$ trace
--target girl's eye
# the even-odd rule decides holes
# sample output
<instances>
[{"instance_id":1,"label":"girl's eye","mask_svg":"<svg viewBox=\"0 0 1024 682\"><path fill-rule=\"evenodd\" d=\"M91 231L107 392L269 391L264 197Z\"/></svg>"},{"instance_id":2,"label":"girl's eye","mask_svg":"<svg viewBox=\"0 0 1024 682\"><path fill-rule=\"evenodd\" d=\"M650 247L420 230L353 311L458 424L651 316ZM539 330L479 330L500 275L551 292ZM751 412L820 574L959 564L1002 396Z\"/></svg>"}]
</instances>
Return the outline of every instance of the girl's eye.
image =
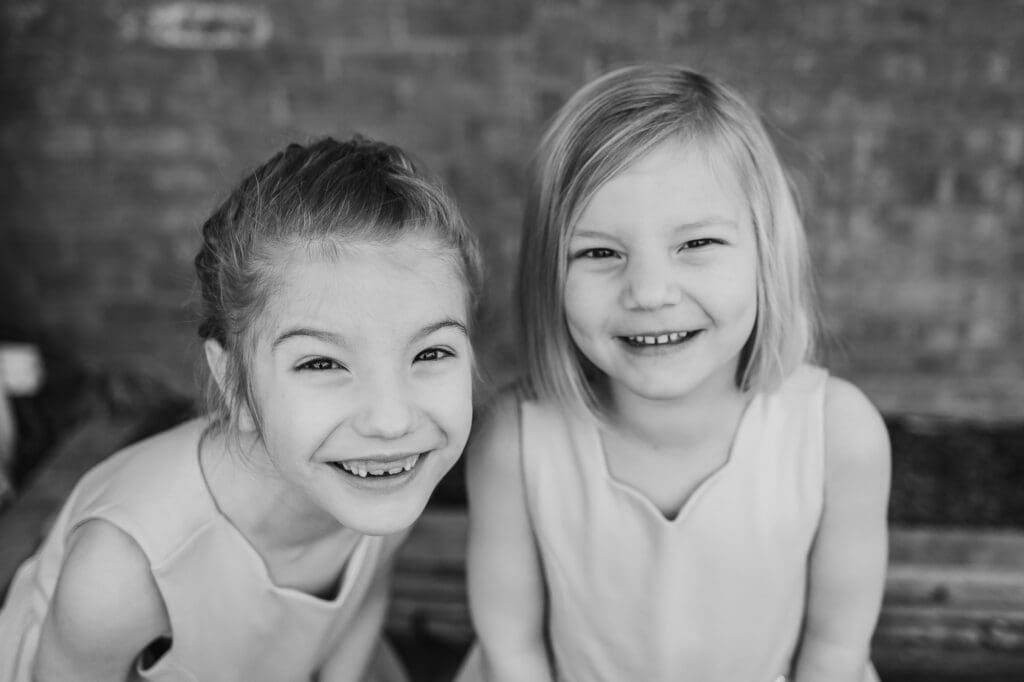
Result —
<instances>
[{"instance_id":1,"label":"girl's eye","mask_svg":"<svg viewBox=\"0 0 1024 682\"><path fill-rule=\"evenodd\" d=\"M725 243L720 240L712 238L699 238L686 241L680 246L679 250L697 249L715 244Z\"/></svg>"},{"instance_id":2,"label":"girl's eye","mask_svg":"<svg viewBox=\"0 0 1024 682\"><path fill-rule=\"evenodd\" d=\"M442 360L450 357L454 357L454 353L444 348L438 348L434 347L422 351L415 356L415 361L421 362L422 361L430 362Z\"/></svg>"},{"instance_id":3,"label":"girl's eye","mask_svg":"<svg viewBox=\"0 0 1024 682\"><path fill-rule=\"evenodd\" d=\"M614 250L602 247L583 249L575 254L575 258L588 259L603 259L615 257L616 253Z\"/></svg>"},{"instance_id":4,"label":"girl's eye","mask_svg":"<svg viewBox=\"0 0 1024 682\"><path fill-rule=\"evenodd\" d=\"M321 371L339 369L344 369L341 365L335 361L328 358L319 357L304 362L297 366L296 370L304 370Z\"/></svg>"}]
</instances>

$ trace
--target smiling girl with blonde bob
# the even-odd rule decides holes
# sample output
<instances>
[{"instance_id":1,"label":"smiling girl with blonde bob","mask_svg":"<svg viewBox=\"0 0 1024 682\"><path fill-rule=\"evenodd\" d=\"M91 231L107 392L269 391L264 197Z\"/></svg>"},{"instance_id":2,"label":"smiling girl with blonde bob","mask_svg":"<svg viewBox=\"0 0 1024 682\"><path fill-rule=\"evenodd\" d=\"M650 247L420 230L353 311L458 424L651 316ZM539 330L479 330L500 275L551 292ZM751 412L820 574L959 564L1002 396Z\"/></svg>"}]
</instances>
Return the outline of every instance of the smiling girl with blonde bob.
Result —
<instances>
[{"instance_id":1,"label":"smiling girl with blonde bob","mask_svg":"<svg viewBox=\"0 0 1024 682\"><path fill-rule=\"evenodd\" d=\"M585 86L560 110L539 144L527 200L519 268L519 309L526 375L522 385L500 397L477 429L466 452L471 514L469 556L470 605L479 642L462 670L462 680L692 680L702 682L875 680L868 650L884 584L889 445L876 408L855 387L810 364L815 328L804 231L784 170L756 113L732 89L702 74L672 66L648 65L615 70Z\"/></svg>"}]
</instances>

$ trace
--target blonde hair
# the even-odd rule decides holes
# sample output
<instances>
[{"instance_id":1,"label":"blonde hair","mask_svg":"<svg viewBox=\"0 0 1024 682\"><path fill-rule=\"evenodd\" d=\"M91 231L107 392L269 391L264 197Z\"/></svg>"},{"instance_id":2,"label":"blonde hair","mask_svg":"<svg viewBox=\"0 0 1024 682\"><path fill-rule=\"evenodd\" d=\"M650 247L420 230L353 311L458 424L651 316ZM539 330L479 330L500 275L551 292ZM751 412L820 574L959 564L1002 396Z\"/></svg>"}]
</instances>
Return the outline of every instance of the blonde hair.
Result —
<instances>
[{"instance_id":1,"label":"blonde hair","mask_svg":"<svg viewBox=\"0 0 1024 682\"><path fill-rule=\"evenodd\" d=\"M807 250L802 222L785 172L758 114L730 87L688 69L667 65L641 65L617 69L585 85L562 107L542 137L530 170L518 271L519 320L526 374L524 390L529 397L554 400L569 408L601 414L591 381L597 371L572 343L565 318L564 291L568 258L567 245L581 212L599 187L658 145L670 139L703 145L712 161L724 162L733 171L749 203L758 253L757 316L754 329L741 354L735 383L743 390L770 390L812 355L815 324Z\"/></svg>"}]
</instances>

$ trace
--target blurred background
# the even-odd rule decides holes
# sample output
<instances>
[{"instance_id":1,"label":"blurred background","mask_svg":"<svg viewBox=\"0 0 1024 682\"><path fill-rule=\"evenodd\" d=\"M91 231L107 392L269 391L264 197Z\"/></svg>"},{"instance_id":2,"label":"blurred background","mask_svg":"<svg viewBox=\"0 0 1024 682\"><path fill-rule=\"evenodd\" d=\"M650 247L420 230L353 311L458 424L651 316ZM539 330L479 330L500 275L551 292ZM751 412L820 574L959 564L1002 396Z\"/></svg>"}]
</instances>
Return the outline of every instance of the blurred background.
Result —
<instances>
[{"instance_id":1,"label":"blurred background","mask_svg":"<svg viewBox=\"0 0 1024 682\"><path fill-rule=\"evenodd\" d=\"M11 500L50 480L49 503L62 496L59 472L41 476L46 462L95 454L188 415L199 387L192 263L200 224L242 175L287 142L359 133L397 143L411 151L446 182L482 239L489 265L488 299L479 344L484 368L496 384L513 376L515 348L509 309L526 159L550 115L584 82L613 67L647 59L675 62L709 72L734 85L760 108L801 195L821 299L827 366L863 388L886 415L894 443L893 523L904 529L969 529L959 559L1020 570L1024 552L1005 535L1024 528L1024 67L1024 3L1020 0L691 0L343 0L203 2L136 0L4 0L0 15L0 350L6 349L7 383L8 417L18 438L5 447ZM985 625L987 648L1024 655L1023 587L1015 611ZM457 507L463 500L457 471L436 504ZM1010 543L1002 554L977 549L993 533ZM8 514L0 531L35 538ZM66 465L65 479L77 477L82 463Z\"/></svg>"}]
</instances>

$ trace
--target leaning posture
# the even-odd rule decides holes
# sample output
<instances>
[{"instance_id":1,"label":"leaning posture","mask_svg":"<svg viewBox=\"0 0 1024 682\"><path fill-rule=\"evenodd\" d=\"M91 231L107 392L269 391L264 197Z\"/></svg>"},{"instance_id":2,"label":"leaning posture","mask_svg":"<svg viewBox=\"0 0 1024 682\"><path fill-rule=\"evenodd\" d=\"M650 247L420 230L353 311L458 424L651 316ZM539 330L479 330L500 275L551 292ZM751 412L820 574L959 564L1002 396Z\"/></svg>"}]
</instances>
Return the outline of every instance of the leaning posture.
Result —
<instances>
[{"instance_id":1,"label":"leaning posture","mask_svg":"<svg viewBox=\"0 0 1024 682\"><path fill-rule=\"evenodd\" d=\"M859 389L810 363L814 320L803 228L787 179L759 117L733 90L707 76L677 67L650 65L616 70L583 87L559 112L540 143L528 194L519 270L519 307L526 374L522 387L500 396L471 439L467 459L471 515L468 571L471 611L480 642L463 668L462 679L717 682L864 682L877 679L869 660L869 642L879 612L885 574L889 444L883 421Z\"/></svg>"},{"instance_id":2,"label":"leaning posture","mask_svg":"<svg viewBox=\"0 0 1024 682\"><path fill-rule=\"evenodd\" d=\"M0 681L63 680L324 681L402 680L405 672L381 639L390 567L397 548L438 482L462 453L472 420L472 351L468 335L478 278L477 247L450 199L395 147L357 137L341 144L331 139L287 147L245 178L203 226L201 248L195 260L202 298L201 335L212 380L210 413L112 455L84 476L63 508L42 548L19 569L0 617Z\"/></svg>"}]
</instances>

